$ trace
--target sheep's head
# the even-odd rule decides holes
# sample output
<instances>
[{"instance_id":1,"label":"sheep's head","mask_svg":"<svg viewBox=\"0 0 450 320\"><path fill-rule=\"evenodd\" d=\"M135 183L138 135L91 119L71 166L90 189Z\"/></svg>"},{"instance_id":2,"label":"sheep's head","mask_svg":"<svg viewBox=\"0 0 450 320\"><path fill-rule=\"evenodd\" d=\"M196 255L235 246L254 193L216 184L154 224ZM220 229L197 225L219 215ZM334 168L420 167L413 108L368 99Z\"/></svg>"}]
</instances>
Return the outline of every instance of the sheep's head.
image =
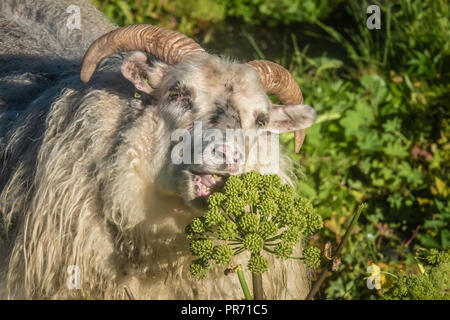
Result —
<instances>
[{"instance_id":1,"label":"sheep's head","mask_svg":"<svg viewBox=\"0 0 450 320\"><path fill-rule=\"evenodd\" d=\"M101 37L92 44L84 57L81 75L82 81L87 82L102 59L114 53L132 51L124 60L121 70L123 75L139 90L154 97L161 113L161 117L172 136L169 152L170 163L165 164L158 185L166 192L170 190L181 196L188 202L200 198L208 197L213 190L222 184L227 176L261 168L257 162L249 162L249 151L258 139L263 135L267 140L269 132L281 133L295 130L295 148L298 153L304 138L305 128L310 126L315 118L315 112L311 107L304 105L301 91L294 79L286 69L272 62L261 60L257 60L247 63L239 63L208 54L193 40L177 32L147 25L137 25L117 29ZM284 105L273 105L266 94L275 94ZM145 52L162 61L149 65ZM229 141L230 133L234 133L234 139ZM187 155L185 146L190 146Z\"/></svg>"}]
</instances>

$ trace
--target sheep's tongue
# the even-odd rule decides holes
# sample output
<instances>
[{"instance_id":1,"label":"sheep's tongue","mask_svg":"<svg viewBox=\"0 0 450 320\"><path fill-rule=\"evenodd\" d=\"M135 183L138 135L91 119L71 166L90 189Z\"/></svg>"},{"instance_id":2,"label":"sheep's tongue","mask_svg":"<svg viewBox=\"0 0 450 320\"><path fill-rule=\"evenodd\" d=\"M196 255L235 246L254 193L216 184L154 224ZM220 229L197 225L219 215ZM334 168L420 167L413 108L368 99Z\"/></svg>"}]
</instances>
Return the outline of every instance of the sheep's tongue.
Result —
<instances>
[{"instance_id":1,"label":"sheep's tongue","mask_svg":"<svg viewBox=\"0 0 450 320\"><path fill-rule=\"evenodd\" d=\"M219 187L223 186L224 182L225 179L223 177L215 175L213 175L205 173L206 174L200 174L199 177L200 178L199 181L205 186L209 188L212 188Z\"/></svg>"},{"instance_id":2,"label":"sheep's tongue","mask_svg":"<svg viewBox=\"0 0 450 320\"><path fill-rule=\"evenodd\" d=\"M225 183L226 178L221 176L213 175L214 176L210 176L214 179L214 185L211 187L215 188L219 188L223 187L223 186Z\"/></svg>"},{"instance_id":3,"label":"sheep's tongue","mask_svg":"<svg viewBox=\"0 0 450 320\"><path fill-rule=\"evenodd\" d=\"M209 174L205 173L206 174L198 174L195 176L196 192L197 196L206 197L208 197L211 193L213 189L216 189L223 186L224 182L225 179L222 177Z\"/></svg>"},{"instance_id":4,"label":"sheep's tongue","mask_svg":"<svg viewBox=\"0 0 450 320\"><path fill-rule=\"evenodd\" d=\"M214 178L211 174L205 174L201 175L201 183L204 185L209 188L215 185L216 184L216 180Z\"/></svg>"}]
</instances>

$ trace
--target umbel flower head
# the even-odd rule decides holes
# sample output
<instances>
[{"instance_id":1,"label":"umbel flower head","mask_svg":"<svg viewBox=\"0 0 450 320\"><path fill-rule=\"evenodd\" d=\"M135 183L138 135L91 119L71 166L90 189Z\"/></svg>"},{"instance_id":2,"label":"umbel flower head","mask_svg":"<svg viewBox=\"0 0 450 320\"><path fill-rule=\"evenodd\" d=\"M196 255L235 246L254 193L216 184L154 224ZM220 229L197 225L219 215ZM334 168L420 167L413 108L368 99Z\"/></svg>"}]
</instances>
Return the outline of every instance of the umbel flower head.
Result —
<instances>
[{"instance_id":1,"label":"umbel flower head","mask_svg":"<svg viewBox=\"0 0 450 320\"><path fill-rule=\"evenodd\" d=\"M198 256L206 260L210 258L211 258L213 252L214 246L213 242L210 240L193 240L190 244L190 251L194 256Z\"/></svg>"},{"instance_id":2,"label":"umbel flower head","mask_svg":"<svg viewBox=\"0 0 450 320\"><path fill-rule=\"evenodd\" d=\"M203 216L194 218L186 228L186 236L190 243L190 251L196 258L190 267L191 274L197 278L204 278L213 263L222 266L226 266L232 263L232 257L246 251L251 254L247 267L253 274L260 274L270 270L266 254L273 254L279 258L286 259L291 258L295 248L304 239L319 231L324 226L321 216L314 212L312 204L309 200L298 195L292 186L283 184L279 176L275 175L264 175L254 172L239 176L232 176L228 178L222 191L213 193L208 199L208 209ZM303 251L303 257L299 257L311 268L316 267L320 263L321 255L317 248L309 247Z\"/></svg>"},{"instance_id":3,"label":"umbel flower head","mask_svg":"<svg viewBox=\"0 0 450 320\"><path fill-rule=\"evenodd\" d=\"M383 294L384 298L398 300L450 300L450 249L443 251L439 251L435 249L426 250L428 249L421 248L416 253L417 257L425 263L421 272L407 274L400 272L396 275L392 284Z\"/></svg>"},{"instance_id":4,"label":"umbel flower head","mask_svg":"<svg viewBox=\"0 0 450 320\"><path fill-rule=\"evenodd\" d=\"M219 245L219 246L214 247L213 258L218 265L225 266L229 265L231 262L233 254L233 249L228 245Z\"/></svg>"},{"instance_id":5,"label":"umbel flower head","mask_svg":"<svg viewBox=\"0 0 450 320\"><path fill-rule=\"evenodd\" d=\"M205 278L210 267L210 266L207 260L203 259L196 259L190 266L190 271L191 275L195 277L200 279Z\"/></svg>"},{"instance_id":6,"label":"umbel flower head","mask_svg":"<svg viewBox=\"0 0 450 320\"><path fill-rule=\"evenodd\" d=\"M268 262L266 258L260 255L252 255L248 263L248 269L254 274L261 274L267 271L268 269Z\"/></svg>"},{"instance_id":7,"label":"umbel flower head","mask_svg":"<svg viewBox=\"0 0 450 320\"><path fill-rule=\"evenodd\" d=\"M320 264L321 260L321 251L319 248L311 246L312 247L306 247L303 251L303 256L305 264L310 268L313 269L317 268Z\"/></svg>"}]
</instances>

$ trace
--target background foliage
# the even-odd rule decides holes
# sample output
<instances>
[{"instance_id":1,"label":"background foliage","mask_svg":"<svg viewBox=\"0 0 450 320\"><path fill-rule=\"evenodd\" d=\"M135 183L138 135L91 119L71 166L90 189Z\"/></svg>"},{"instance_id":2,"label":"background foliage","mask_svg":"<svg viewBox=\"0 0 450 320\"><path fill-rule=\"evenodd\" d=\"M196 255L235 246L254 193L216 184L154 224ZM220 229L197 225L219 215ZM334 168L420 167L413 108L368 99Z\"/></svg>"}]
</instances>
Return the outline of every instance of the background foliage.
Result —
<instances>
[{"instance_id":1,"label":"background foliage","mask_svg":"<svg viewBox=\"0 0 450 320\"><path fill-rule=\"evenodd\" d=\"M194 37L207 48L249 60L255 58L269 58L282 64L291 71L301 86L306 102L316 109L319 116L316 124L308 129L306 141L299 156L293 153L293 136L287 133L281 138L298 164L299 192L310 199L325 220L325 230L313 240L319 245L331 240L334 244L341 239L349 217L359 203L367 202L365 213L360 219L358 230L351 238L342 255L343 262L338 271L330 275L318 298L339 299L363 299L382 298L391 281L389 273L400 271L406 274L418 272L418 263L413 253L420 247L444 250L450 246L450 194L449 179L450 147L449 100L450 30L448 1L440 0L382 2L290 0L189 0L185 1L163 0L92 0L116 24L152 23L178 30ZM367 267L374 262L383 272L382 290L369 290L366 285ZM366 26L368 4L378 4L381 9L381 30L369 30Z\"/></svg>"}]
</instances>

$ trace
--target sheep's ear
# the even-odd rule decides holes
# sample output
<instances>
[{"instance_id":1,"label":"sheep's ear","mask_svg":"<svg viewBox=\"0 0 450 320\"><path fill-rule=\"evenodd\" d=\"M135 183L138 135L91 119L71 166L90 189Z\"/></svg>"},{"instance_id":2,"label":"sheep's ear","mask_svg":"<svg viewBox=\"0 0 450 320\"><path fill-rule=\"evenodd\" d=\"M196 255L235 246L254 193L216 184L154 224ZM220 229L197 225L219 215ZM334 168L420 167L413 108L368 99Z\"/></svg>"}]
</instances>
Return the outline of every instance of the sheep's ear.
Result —
<instances>
[{"instance_id":1,"label":"sheep's ear","mask_svg":"<svg viewBox=\"0 0 450 320\"><path fill-rule=\"evenodd\" d=\"M149 94L158 86L164 74L166 68L166 64L155 62L150 66L147 62L147 55L143 52L137 51L130 53L125 57L121 67L121 71L122 75L132 83L138 90L143 92Z\"/></svg>"},{"instance_id":2,"label":"sheep's ear","mask_svg":"<svg viewBox=\"0 0 450 320\"><path fill-rule=\"evenodd\" d=\"M278 105L272 104L270 114L270 120L267 128L271 131L279 133L294 131L306 128L310 126L314 123L316 117L316 113L314 109L307 105Z\"/></svg>"}]
</instances>

